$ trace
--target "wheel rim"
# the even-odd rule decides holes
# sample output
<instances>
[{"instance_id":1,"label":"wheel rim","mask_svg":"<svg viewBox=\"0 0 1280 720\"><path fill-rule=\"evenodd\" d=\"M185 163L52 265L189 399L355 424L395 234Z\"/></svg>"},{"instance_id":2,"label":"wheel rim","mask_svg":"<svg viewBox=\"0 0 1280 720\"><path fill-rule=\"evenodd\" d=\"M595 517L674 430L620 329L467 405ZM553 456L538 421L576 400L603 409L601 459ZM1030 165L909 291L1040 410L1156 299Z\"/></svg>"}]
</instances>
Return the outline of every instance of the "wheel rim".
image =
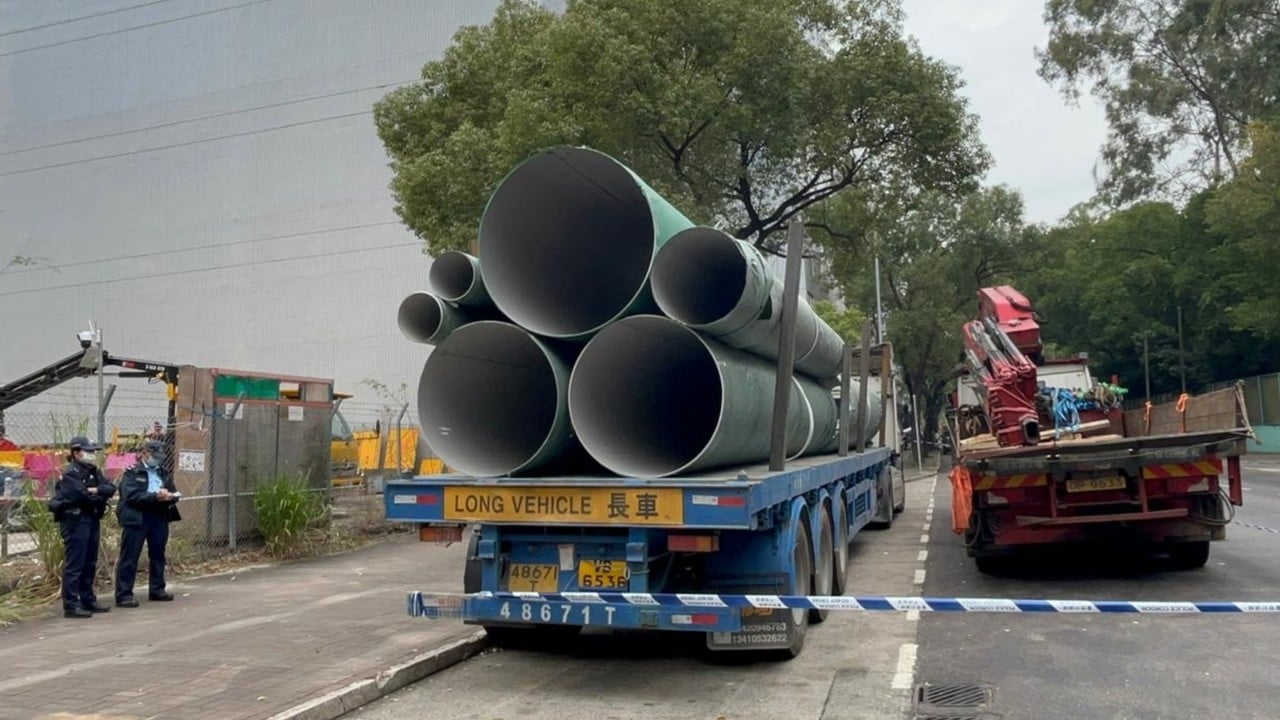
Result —
<instances>
[{"instance_id":1,"label":"wheel rim","mask_svg":"<svg viewBox=\"0 0 1280 720\"><path fill-rule=\"evenodd\" d=\"M803 532L803 525L796 532L796 539L793 543L793 562L795 570L793 593L797 595L808 595L808 582L812 571L808 541L807 532ZM792 609L793 621L798 627L807 624L808 609Z\"/></svg>"},{"instance_id":2,"label":"wheel rim","mask_svg":"<svg viewBox=\"0 0 1280 720\"><path fill-rule=\"evenodd\" d=\"M833 582L833 547L834 541L830 514L824 510L824 515L819 532L818 552L814 554L818 559L814 573L815 579L814 585L815 594L825 596L830 595Z\"/></svg>"}]
</instances>

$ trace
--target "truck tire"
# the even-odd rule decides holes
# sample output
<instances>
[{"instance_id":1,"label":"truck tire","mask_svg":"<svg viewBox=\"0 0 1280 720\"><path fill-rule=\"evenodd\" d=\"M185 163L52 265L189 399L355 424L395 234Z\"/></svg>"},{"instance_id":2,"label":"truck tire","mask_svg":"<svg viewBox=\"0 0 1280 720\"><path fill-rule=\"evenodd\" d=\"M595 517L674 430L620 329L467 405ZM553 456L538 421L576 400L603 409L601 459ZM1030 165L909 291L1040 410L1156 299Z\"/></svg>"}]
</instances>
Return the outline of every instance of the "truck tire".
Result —
<instances>
[{"instance_id":1,"label":"truck tire","mask_svg":"<svg viewBox=\"0 0 1280 720\"><path fill-rule=\"evenodd\" d=\"M820 510L819 530L813 553L815 559L812 584L814 594L820 596L829 596L834 594L835 552L834 529L829 508L823 505ZM813 624L819 624L826 620L830 610L811 609L809 613L809 621Z\"/></svg>"},{"instance_id":2,"label":"truck tire","mask_svg":"<svg viewBox=\"0 0 1280 720\"><path fill-rule=\"evenodd\" d=\"M893 483L887 467L882 473L878 482L882 484L883 493L877 501L879 506L878 510L886 520L875 521L868 524L869 528L881 530L890 529L895 518L894 508L896 503L894 496Z\"/></svg>"},{"instance_id":3,"label":"truck tire","mask_svg":"<svg viewBox=\"0 0 1280 720\"><path fill-rule=\"evenodd\" d=\"M848 527L847 512L842 492L832 499L834 512L833 519L835 532L834 539L833 575L832 594L837 596L844 595L847 588L847 579L850 547L851 539L848 535Z\"/></svg>"},{"instance_id":4,"label":"truck tire","mask_svg":"<svg viewBox=\"0 0 1280 720\"><path fill-rule=\"evenodd\" d=\"M812 567L811 547L807 522L797 523L796 534L792 550L795 570L793 584L788 592L793 595L809 595L811 591ZM792 614L795 627L790 647L776 653L783 659L793 659L802 653L809 622L809 610L793 610Z\"/></svg>"},{"instance_id":5,"label":"truck tire","mask_svg":"<svg viewBox=\"0 0 1280 720\"><path fill-rule=\"evenodd\" d=\"M1175 570L1189 570L1203 567L1207 563L1210 553L1210 541L1178 542L1172 542L1168 544L1167 550Z\"/></svg>"},{"instance_id":6,"label":"truck tire","mask_svg":"<svg viewBox=\"0 0 1280 720\"><path fill-rule=\"evenodd\" d=\"M580 633L581 626L544 625L516 626L483 625L491 647L545 649L552 647L557 643L569 641ZM476 556L478 550L479 532L473 532L470 539L464 568L463 587L464 593L470 594L482 591L482 564ZM465 624L479 624L473 622Z\"/></svg>"},{"instance_id":7,"label":"truck tire","mask_svg":"<svg viewBox=\"0 0 1280 720\"><path fill-rule=\"evenodd\" d=\"M905 509L906 484L904 478L902 496L896 498L896 503L892 507L894 513L902 513ZM893 484L891 481L890 483L891 487Z\"/></svg>"},{"instance_id":8,"label":"truck tire","mask_svg":"<svg viewBox=\"0 0 1280 720\"><path fill-rule=\"evenodd\" d=\"M1012 557L1005 555L981 555L973 557L975 564L979 572L986 575L1001 576L1008 574L1012 566Z\"/></svg>"}]
</instances>

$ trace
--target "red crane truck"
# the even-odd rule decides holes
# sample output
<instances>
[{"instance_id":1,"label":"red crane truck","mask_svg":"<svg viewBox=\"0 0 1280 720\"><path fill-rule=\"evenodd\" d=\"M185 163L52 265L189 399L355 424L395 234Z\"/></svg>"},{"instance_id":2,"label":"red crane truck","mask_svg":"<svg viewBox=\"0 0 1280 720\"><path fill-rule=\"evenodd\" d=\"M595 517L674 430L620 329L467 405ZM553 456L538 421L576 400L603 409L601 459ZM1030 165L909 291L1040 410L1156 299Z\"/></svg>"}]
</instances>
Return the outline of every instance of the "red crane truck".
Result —
<instances>
[{"instance_id":1,"label":"red crane truck","mask_svg":"<svg viewBox=\"0 0 1280 720\"><path fill-rule=\"evenodd\" d=\"M1044 359L1037 316L1027 299L1010 286L980 289L979 317L964 325L965 363L948 415L948 427L954 438L951 474L953 527L981 572L996 572L1020 547L1101 540L1126 540L1147 543L1154 551L1168 554L1177 568L1194 569L1207 563L1211 541L1225 539L1225 527L1242 501L1240 460L1251 432L1240 386L1192 397L1185 394L1170 403L1123 411L1123 389L1091 377L1085 356L1060 360Z\"/></svg>"}]
</instances>

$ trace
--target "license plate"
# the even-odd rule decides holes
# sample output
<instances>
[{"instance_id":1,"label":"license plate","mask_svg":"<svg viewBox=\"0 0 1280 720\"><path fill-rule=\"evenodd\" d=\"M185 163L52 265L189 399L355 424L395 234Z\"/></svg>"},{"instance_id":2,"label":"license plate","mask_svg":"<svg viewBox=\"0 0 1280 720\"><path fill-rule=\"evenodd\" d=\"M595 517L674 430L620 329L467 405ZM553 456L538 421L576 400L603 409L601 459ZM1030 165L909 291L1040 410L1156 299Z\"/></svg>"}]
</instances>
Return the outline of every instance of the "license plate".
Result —
<instances>
[{"instance_id":1,"label":"license plate","mask_svg":"<svg viewBox=\"0 0 1280 720\"><path fill-rule=\"evenodd\" d=\"M578 570L578 584L580 590L593 590L597 589L612 590L624 590L628 589L629 570L625 562L609 560L580 560Z\"/></svg>"},{"instance_id":2,"label":"license plate","mask_svg":"<svg viewBox=\"0 0 1280 720\"><path fill-rule=\"evenodd\" d=\"M1066 481L1066 488L1069 493L1114 490L1123 490L1127 486L1123 477L1106 477L1101 478L1074 479Z\"/></svg>"},{"instance_id":3,"label":"license plate","mask_svg":"<svg viewBox=\"0 0 1280 720\"><path fill-rule=\"evenodd\" d=\"M518 564L511 564L508 580L508 591L513 592L559 592L559 566L552 564Z\"/></svg>"}]
</instances>

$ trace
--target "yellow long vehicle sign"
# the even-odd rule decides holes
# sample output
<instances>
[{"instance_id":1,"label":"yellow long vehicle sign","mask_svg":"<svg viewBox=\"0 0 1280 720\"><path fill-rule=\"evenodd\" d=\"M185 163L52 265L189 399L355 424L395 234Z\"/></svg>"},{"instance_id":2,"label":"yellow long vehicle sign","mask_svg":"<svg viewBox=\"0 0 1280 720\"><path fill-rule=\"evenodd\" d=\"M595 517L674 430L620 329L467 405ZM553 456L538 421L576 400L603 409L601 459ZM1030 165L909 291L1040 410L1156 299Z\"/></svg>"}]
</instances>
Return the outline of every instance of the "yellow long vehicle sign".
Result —
<instances>
[{"instance_id":1,"label":"yellow long vehicle sign","mask_svg":"<svg viewBox=\"0 0 1280 720\"><path fill-rule=\"evenodd\" d=\"M443 520L463 522L500 522L582 524L673 525L683 523L683 492L677 488L601 488L483 487L451 486L444 488Z\"/></svg>"}]
</instances>

